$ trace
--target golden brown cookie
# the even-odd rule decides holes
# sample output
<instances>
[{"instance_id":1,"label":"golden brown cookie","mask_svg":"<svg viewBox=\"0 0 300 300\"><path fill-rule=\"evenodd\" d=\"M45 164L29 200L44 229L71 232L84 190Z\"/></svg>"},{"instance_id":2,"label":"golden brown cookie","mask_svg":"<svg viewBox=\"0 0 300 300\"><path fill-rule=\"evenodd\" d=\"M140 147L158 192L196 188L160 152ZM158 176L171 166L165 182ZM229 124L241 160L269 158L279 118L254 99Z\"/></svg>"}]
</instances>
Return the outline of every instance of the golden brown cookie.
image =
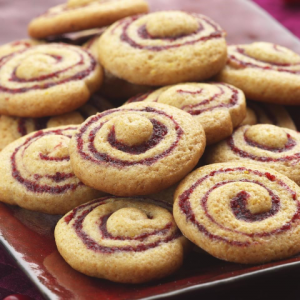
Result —
<instances>
[{"instance_id":1,"label":"golden brown cookie","mask_svg":"<svg viewBox=\"0 0 300 300\"><path fill-rule=\"evenodd\" d=\"M27 49L15 53L0 64L0 114L10 115L24 117L38 117L55 115L69 112L83 105L94 91L100 88L103 76L101 68L90 53L79 47L63 44L48 44L44 45L33 46Z\"/></svg>"},{"instance_id":2,"label":"golden brown cookie","mask_svg":"<svg viewBox=\"0 0 300 300\"><path fill-rule=\"evenodd\" d=\"M189 81L199 81L209 78L219 72L226 62L227 56L227 49L224 37L224 31L215 23L205 16L197 14L191 14L180 11L166 11L152 13L147 15L130 17L119 21L114 24L101 36L98 44L100 61L104 68L116 76L132 83L140 85L163 85L174 84Z\"/></svg>"},{"instance_id":3,"label":"golden brown cookie","mask_svg":"<svg viewBox=\"0 0 300 300\"><path fill-rule=\"evenodd\" d=\"M300 184L300 167L299 163L300 157L300 133L293 130L266 124L260 124L251 126L247 125L238 128L228 139L210 147L206 153L206 161L209 163L214 163L234 161L239 161L258 164L262 166L271 168L285 175L296 182L298 184Z\"/></svg>"},{"instance_id":4,"label":"golden brown cookie","mask_svg":"<svg viewBox=\"0 0 300 300\"><path fill-rule=\"evenodd\" d=\"M131 198L108 197L95 200L80 206L64 216L58 223L55 229L55 239L59 252L67 262L75 269L90 276L104 278L112 281L126 283L140 283L161 278L169 275L178 269L182 264L184 253L189 243L182 235L178 229L171 213L164 207L171 208L160 202L142 198Z\"/></svg>"},{"instance_id":5,"label":"golden brown cookie","mask_svg":"<svg viewBox=\"0 0 300 300\"><path fill-rule=\"evenodd\" d=\"M266 124L270 124L291 129L296 130L296 127L291 117L287 111L283 106L274 104L260 103L252 101L247 100L247 112L246 117L240 125L245 125Z\"/></svg>"},{"instance_id":6,"label":"golden brown cookie","mask_svg":"<svg viewBox=\"0 0 300 300\"><path fill-rule=\"evenodd\" d=\"M145 13L148 12L148 4L143 0L92 0L88 1L82 0L70 0L65 4L59 5L49 9L47 12L32 20L28 28L29 36L36 38L44 38L50 36L71 32L109 25L116 21L125 17L141 13Z\"/></svg>"},{"instance_id":7,"label":"golden brown cookie","mask_svg":"<svg viewBox=\"0 0 300 300\"><path fill-rule=\"evenodd\" d=\"M238 162L212 164L198 169L189 175L182 181L175 194L174 213L175 221L182 232L187 238L212 255L223 260L240 263L260 263L290 257L300 251L300 187L285 176L273 170L257 165Z\"/></svg>"},{"instance_id":8,"label":"golden brown cookie","mask_svg":"<svg viewBox=\"0 0 300 300\"><path fill-rule=\"evenodd\" d=\"M162 103L174 106L187 112L193 116L202 125L206 135L206 140L208 145L219 141L231 135L234 128L238 126L244 119L246 115L246 104L244 95L242 91L230 85L221 83L186 83L162 88L149 94L149 93L129 99L127 103L137 102L141 101Z\"/></svg>"},{"instance_id":9,"label":"golden brown cookie","mask_svg":"<svg viewBox=\"0 0 300 300\"><path fill-rule=\"evenodd\" d=\"M75 125L71 125L52 129L41 130L30 134L15 141L9 145L0 152L0 201L11 204L18 205L27 209L52 214L63 214L82 203L86 202L102 195L104 193L92 189L84 185L74 174L70 163L69 150L69 143L71 138L79 127Z\"/></svg>"},{"instance_id":10,"label":"golden brown cookie","mask_svg":"<svg viewBox=\"0 0 300 300\"><path fill-rule=\"evenodd\" d=\"M152 103L132 103L117 109L109 110L91 117L82 124L78 132L73 138L70 144L70 153L72 165L76 175L87 185L114 195L126 196L151 194L167 188L182 179L197 163L205 148L205 134L200 124L187 113L176 108L164 104Z\"/></svg>"},{"instance_id":11,"label":"golden brown cookie","mask_svg":"<svg viewBox=\"0 0 300 300\"><path fill-rule=\"evenodd\" d=\"M228 59L227 64L217 77L218 81L226 82L240 88L245 94L247 98L263 102L267 102L276 104L291 105L300 104L300 56L287 48L273 44L264 42L256 42L256 43L245 45L233 45L228 47Z\"/></svg>"}]
</instances>

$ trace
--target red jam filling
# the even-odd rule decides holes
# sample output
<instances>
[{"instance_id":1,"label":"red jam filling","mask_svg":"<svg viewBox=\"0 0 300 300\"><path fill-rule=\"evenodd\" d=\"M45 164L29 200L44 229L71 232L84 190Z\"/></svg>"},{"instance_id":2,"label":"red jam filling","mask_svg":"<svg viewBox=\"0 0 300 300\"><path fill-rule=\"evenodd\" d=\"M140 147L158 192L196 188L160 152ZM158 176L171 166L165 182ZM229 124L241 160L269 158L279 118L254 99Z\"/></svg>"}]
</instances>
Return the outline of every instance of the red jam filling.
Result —
<instances>
[{"instance_id":1,"label":"red jam filling","mask_svg":"<svg viewBox=\"0 0 300 300\"><path fill-rule=\"evenodd\" d=\"M129 37L128 33L128 29L131 24L141 16L136 17L136 16L120 23L123 28L120 38L123 42L125 42L134 48L141 49L146 49L152 51L159 51L166 50L174 48L177 48L188 45L192 45L199 42L203 42L212 39L219 38L223 37L223 31L219 29L217 25L202 16L203 17L197 17L203 22L205 22L212 26L215 31L208 35L200 37L196 36L196 34L204 29L203 25L200 22L199 24L198 32L187 35L191 37L191 36L195 35L196 38L192 40L179 43L171 43L177 41L187 36L185 35L183 36L181 35L177 37L170 37L160 38L152 37L147 31L146 26L141 26L138 30L139 35L142 39L161 40L166 40L170 42L170 45L154 46L148 45L150 46L140 44L136 42L131 38Z\"/></svg>"},{"instance_id":2,"label":"red jam filling","mask_svg":"<svg viewBox=\"0 0 300 300\"><path fill-rule=\"evenodd\" d=\"M233 136L231 136L227 141L227 143L230 148L233 152L241 157L263 162L284 162L294 160L298 160L300 157L300 153L296 153L292 155L278 158L274 158L265 156L258 156L247 152L237 147L234 142ZM276 153L280 153L292 149L296 144L296 142L292 139L290 135L288 133L288 141L286 145L282 148L279 149L273 148L268 147L264 145L260 145L257 143L248 139L244 136L245 140L250 146L257 147L261 149Z\"/></svg>"},{"instance_id":3,"label":"red jam filling","mask_svg":"<svg viewBox=\"0 0 300 300\"><path fill-rule=\"evenodd\" d=\"M104 163L111 165L122 166L122 167L136 165L138 164L143 165L150 165L163 158L170 154L175 148L178 144L181 137L184 132L176 121L170 116L163 112L150 107L147 107L140 110L134 109L116 109L107 111L97 115L91 119L85 125L81 127L79 133L76 134L77 144L77 148L79 153L83 159L99 164ZM175 140L168 149L164 151L160 154L155 156L137 161L133 161L123 160L113 157L107 153L98 152L94 144L95 137L97 133L102 127L106 122L101 123L96 127L89 133L88 142L88 147L90 154L86 153L83 149L84 144L87 143L83 139L83 135L87 132L92 124L96 122L101 122L101 119L105 116L116 112L120 112L122 111L138 111L154 113L162 115L172 121L174 125L177 135ZM141 147L133 147L131 151L137 151L140 153L144 153L159 143L162 139L157 135L161 133L165 135L167 133L165 128L161 126L157 122L157 132L156 136L151 136L151 143L146 143ZM120 146L119 150L123 149ZM128 151L125 147L124 149Z\"/></svg>"},{"instance_id":4,"label":"red jam filling","mask_svg":"<svg viewBox=\"0 0 300 300\"><path fill-rule=\"evenodd\" d=\"M123 152L129 153L132 154L139 154L144 153L154 147L161 142L161 141L168 132L168 131L167 127L158 121L154 120L156 119L152 119L150 120L153 125L153 133L150 139L146 142L142 144L133 146L129 146L121 142L116 140L115 135L115 130L113 126L112 129L108 136L108 141L112 147L113 147Z\"/></svg>"},{"instance_id":5,"label":"red jam filling","mask_svg":"<svg viewBox=\"0 0 300 300\"><path fill-rule=\"evenodd\" d=\"M234 182L252 182L266 188L272 200L272 207L270 211L262 214L251 214L246 208L245 203L248 197L247 192L242 191L231 200L231 208L235 216L238 218L248 222L254 222L263 220L276 214L280 207L280 200L278 196L257 180L240 179L235 181L225 181L219 182L208 191L202 198L199 203L205 211L205 215L222 229L251 237L258 236L263 237L281 233L291 228L293 222L294 222L300 218L300 204L297 200L296 193L288 186L274 175L267 172L266 173L255 170L247 169L244 167L238 167L236 168L229 168L216 170L205 176L199 179L188 189L179 196L179 206L181 211L185 216L187 221L195 225L201 233L213 240L221 241L234 246L241 246L243 247L251 245L248 241L244 242L236 241L213 234L203 225L199 223L191 207L190 198L195 189L206 180L208 180L217 174L224 173L241 172L241 176L245 171L259 177L264 177L273 182L276 181L276 183L286 190L288 194L290 194L293 200L297 201L297 210L291 220L287 223L281 226L281 227L270 232L264 232L249 234L243 233L236 230L229 229L224 226L217 223L209 213L207 207L207 203L209 195L212 191L223 185Z\"/></svg>"},{"instance_id":6,"label":"red jam filling","mask_svg":"<svg viewBox=\"0 0 300 300\"><path fill-rule=\"evenodd\" d=\"M97 63L95 59L89 52L82 49L82 51L85 51L89 57L90 61L90 65L86 69L79 72L69 77L56 82L52 81L53 82L48 82L37 84L32 85L34 86L13 89L0 85L0 92L11 93L11 94L24 93L28 91L35 90L42 90L50 88L54 86L64 84L72 81L81 80L87 77L96 69ZM11 76L10 81L22 83L35 82L43 81L48 79L57 78L61 74L67 72L72 69L79 65L84 64L84 58L82 54L78 52L79 58L80 58L78 62L64 69L49 74L34 78L30 79L23 79L17 77L16 72L17 66L14 70ZM20 54L28 50L26 49L13 53L4 63L8 61L12 56ZM59 56L55 56L56 58L56 63L63 59ZM0 71L2 66L1 63L2 57L0 63Z\"/></svg>"},{"instance_id":7,"label":"red jam filling","mask_svg":"<svg viewBox=\"0 0 300 300\"><path fill-rule=\"evenodd\" d=\"M151 232L140 235L132 238L128 237L115 237L110 234L107 230L107 221L110 215L103 216L100 221L99 229L103 239L124 240L131 240L140 241L141 243L135 246L131 246L129 245L116 247L118 246L110 247L100 245L83 231L83 223L87 215L91 212L97 207L106 203L107 198L102 198L80 206L76 208L68 215L64 219L68 225L71 220L75 220L72 226L78 236L89 250L92 250L96 252L107 253L113 253L118 251L131 252L140 252L157 247L161 244L170 242L177 238L178 238L182 235L178 229L172 233L172 223L168 223L165 227L160 230L155 230ZM147 243L146 239L154 235L162 236L167 234L167 237L164 237L154 242ZM79 210L80 209L85 208L81 214L77 215ZM114 197L117 202L119 197Z\"/></svg>"},{"instance_id":8,"label":"red jam filling","mask_svg":"<svg viewBox=\"0 0 300 300\"><path fill-rule=\"evenodd\" d=\"M239 64L241 67L246 68L246 67L257 68L264 70L271 70L279 72L285 72L293 74L300 74L300 70L290 70L284 67L288 67L299 66L300 68L300 63L293 64L285 63L279 63L260 60L245 53L245 50L241 48L236 48L237 52L248 58L250 58L258 62L264 63L268 65L264 66L261 66L251 62L245 62L239 59L235 56L233 55L229 55L229 60L232 60Z\"/></svg>"},{"instance_id":9,"label":"red jam filling","mask_svg":"<svg viewBox=\"0 0 300 300\"><path fill-rule=\"evenodd\" d=\"M28 191L39 193L44 193L59 194L64 192L68 190L75 190L79 186L84 184L80 182L77 184L66 184L60 186L56 184L53 186L39 184L37 181L44 177L51 179L55 182L58 183L68 179L75 176L71 173L62 173L58 172L53 175L48 175L44 176L37 174L33 174L34 180L30 180L23 177L18 169L18 166L16 160L16 156L21 150L24 155L24 150L27 148L38 139L44 136L53 134L66 136L70 138L70 136L63 133L66 130L77 130L77 128L71 127L63 130L55 130L46 132L40 131L37 132L32 136L26 139L26 140L23 144L16 148L11 157L12 177L16 180L21 184L25 186ZM64 160L60 158L55 159L44 158L44 159L58 162Z\"/></svg>"},{"instance_id":10,"label":"red jam filling","mask_svg":"<svg viewBox=\"0 0 300 300\"><path fill-rule=\"evenodd\" d=\"M127 103L140 102L145 100L153 91L150 91L144 94L139 94L130 98L127 102ZM152 102L157 102L157 99L154 101Z\"/></svg>"}]
</instances>

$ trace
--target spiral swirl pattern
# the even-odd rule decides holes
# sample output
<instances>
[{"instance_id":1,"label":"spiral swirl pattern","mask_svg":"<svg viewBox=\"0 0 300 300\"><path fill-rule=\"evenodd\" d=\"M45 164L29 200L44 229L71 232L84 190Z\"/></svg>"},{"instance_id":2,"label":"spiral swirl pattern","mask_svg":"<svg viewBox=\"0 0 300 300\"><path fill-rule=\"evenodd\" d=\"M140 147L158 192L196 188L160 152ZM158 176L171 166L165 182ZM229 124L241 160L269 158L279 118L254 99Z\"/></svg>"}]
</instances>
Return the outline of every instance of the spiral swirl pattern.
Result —
<instances>
[{"instance_id":1,"label":"spiral swirl pattern","mask_svg":"<svg viewBox=\"0 0 300 300\"><path fill-rule=\"evenodd\" d=\"M212 147L210 152L207 157L207 161L211 163L233 161L246 161L251 162L269 167L285 175L298 183L300 182L300 168L297 166L300 158L300 137L299 133L293 130L282 128L273 125L269 125L256 125L250 126L246 125L237 129L230 138Z\"/></svg>"},{"instance_id":2,"label":"spiral swirl pattern","mask_svg":"<svg viewBox=\"0 0 300 300\"><path fill-rule=\"evenodd\" d=\"M142 95L138 95L128 100L128 103L144 101L147 102L155 102L162 103L174 106L187 112L196 118L200 122L204 129L206 134L207 144L212 144L225 138L232 134L234 128L238 126L242 122L246 115L246 106L244 94L241 90L227 84L221 83L187 83L166 87L164 87L153 92Z\"/></svg>"},{"instance_id":3,"label":"spiral swirl pattern","mask_svg":"<svg viewBox=\"0 0 300 300\"><path fill-rule=\"evenodd\" d=\"M187 242L178 229L171 213L169 212L171 205L155 200L131 198L107 197L94 200L76 208L61 219L55 230L56 243L61 254L72 267L88 275L104 278L114 281L135 283L147 281L165 276L173 272L181 265L184 248Z\"/></svg>"},{"instance_id":4,"label":"spiral swirl pattern","mask_svg":"<svg viewBox=\"0 0 300 300\"><path fill-rule=\"evenodd\" d=\"M175 195L174 214L176 222L184 235L208 252L219 258L230 261L244 263L258 263L290 256L299 252L300 248L299 240L300 218L299 187L286 177L272 170L255 165L232 162L232 163L211 165L200 168L187 177L180 185Z\"/></svg>"},{"instance_id":5,"label":"spiral swirl pattern","mask_svg":"<svg viewBox=\"0 0 300 300\"><path fill-rule=\"evenodd\" d=\"M74 134L78 127L74 126L66 126L55 129L41 130L24 137L12 143L3 150L0 155L1 159L1 173L3 177L0 188L1 194L1 201L6 202L30 209L56 214L64 213L77 205L90 200L102 194L87 187L74 175L70 162L68 146L71 138ZM85 198L82 197L84 193Z\"/></svg>"},{"instance_id":6,"label":"spiral swirl pattern","mask_svg":"<svg viewBox=\"0 0 300 300\"><path fill-rule=\"evenodd\" d=\"M93 57L90 53L78 47L61 44L51 44L45 45L34 46L14 53L0 64L0 112L4 114L8 114L25 117L30 116L35 117L59 114L70 111L77 108L86 102L90 96L102 82L102 71ZM64 96L62 100L62 93Z\"/></svg>"},{"instance_id":7,"label":"spiral swirl pattern","mask_svg":"<svg viewBox=\"0 0 300 300\"><path fill-rule=\"evenodd\" d=\"M161 190L181 179L184 175L194 167L202 154L205 146L205 139L203 129L195 124L193 118L185 112L162 104L152 103L134 103L120 108L107 111L90 118L82 125L70 144L70 153L75 174L85 183L98 189L114 194L128 195L145 194Z\"/></svg>"},{"instance_id":8,"label":"spiral swirl pattern","mask_svg":"<svg viewBox=\"0 0 300 300\"><path fill-rule=\"evenodd\" d=\"M247 45L233 45L228 47L228 59L226 67L220 73L217 77L218 81L226 82L235 86L243 90L247 98L263 102L267 102L279 104L299 104L299 97L300 93L297 88L300 83L300 56L287 48L273 44L264 42L259 42Z\"/></svg>"},{"instance_id":9,"label":"spiral swirl pattern","mask_svg":"<svg viewBox=\"0 0 300 300\"><path fill-rule=\"evenodd\" d=\"M208 78L215 74L224 66L226 59L226 46L224 38L224 32L219 25L205 16L197 14L190 14L178 11L168 11L164 12L158 12L147 15L136 16L121 20L115 24L110 28L101 36L99 44L99 54L100 60L106 69L119 77L136 84L161 85L171 84L188 81L195 81ZM113 58L118 56L120 57L119 53L124 53L124 57L118 58L118 65ZM129 65L127 59L131 59ZM214 60L210 57L214 55ZM143 65L143 68L137 67ZM115 50L117 45L118 51ZM106 56L110 53L109 57Z\"/></svg>"}]
</instances>

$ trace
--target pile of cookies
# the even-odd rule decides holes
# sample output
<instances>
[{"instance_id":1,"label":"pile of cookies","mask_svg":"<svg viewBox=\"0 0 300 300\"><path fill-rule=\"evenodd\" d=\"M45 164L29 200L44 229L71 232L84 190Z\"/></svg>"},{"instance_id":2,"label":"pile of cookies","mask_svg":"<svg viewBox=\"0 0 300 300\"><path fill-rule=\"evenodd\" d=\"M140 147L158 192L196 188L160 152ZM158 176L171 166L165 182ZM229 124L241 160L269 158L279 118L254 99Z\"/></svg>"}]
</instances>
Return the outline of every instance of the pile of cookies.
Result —
<instances>
[{"instance_id":1,"label":"pile of cookies","mask_svg":"<svg viewBox=\"0 0 300 300\"><path fill-rule=\"evenodd\" d=\"M300 150L300 136L291 118L282 105L300 105L300 56L281 46L260 42L247 45L226 45L225 32L217 23L205 16L181 11L165 11L147 14L149 5L143 0L70 0L66 3L50 9L29 24L29 34L33 39L18 41L0 47L0 173L0 201L39 212L64 215L55 227L55 239L59 252L74 269L88 275L124 283L139 283L162 278L178 270L184 261L184 257L194 243L216 258L239 263L260 263L288 257L300 252ZM57 35L80 30L93 30L82 34L83 38L96 31L90 39L80 38L80 45L53 42Z\"/></svg>"}]
</instances>

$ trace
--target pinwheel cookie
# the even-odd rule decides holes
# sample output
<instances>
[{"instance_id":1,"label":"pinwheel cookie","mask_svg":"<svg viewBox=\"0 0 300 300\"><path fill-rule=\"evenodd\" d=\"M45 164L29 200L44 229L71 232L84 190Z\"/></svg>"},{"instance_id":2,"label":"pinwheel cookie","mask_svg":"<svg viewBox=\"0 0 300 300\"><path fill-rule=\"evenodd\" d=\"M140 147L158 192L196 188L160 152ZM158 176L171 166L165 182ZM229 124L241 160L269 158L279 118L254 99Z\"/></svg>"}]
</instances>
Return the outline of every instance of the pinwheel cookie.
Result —
<instances>
[{"instance_id":1,"label":"pinwheel cookie","mask_svg":"<svg viewBox=\"0 0 300 300\"><path fill-rule=\"evenodd\" d=\"M32 20L28 27L29 35L35 38L44 38L50 36L92 28L100 27L112 24L114 22L125 17L141 13L145 13L148 12L148 4L143 0L70 0L65 4L59 5L49 9L47 12Z\"/></svg>"},{"instance_id":2,"label":"pinwheel cookie","mask_svg":"<svg viewBox=\"0 0 300 300\"><path fill-rule=\"evenodd\" d=\"M132 83L143 85L165 85L178 83L188 81L195 81L207 79L219 72L226 62L227 56L227 49L224 37L224 31L215 23L205 16L197 14L191 14L179 11L163 11L141 16L130 17L117 22L114 24L101 36L98 44L100 61L107 70L116 76Z\"/></svg>"},{"instance_id":3,"label":"pinwheel cookie","mask_svg":"<svg viewBox=\"0 0 300 300\"><path fill-rule=\"evenodd\" d=\"M237 127L244 119L246 115L246 105L244 95L242 91L230 85L219 83L184 83L186 84L181 84L162 88L152 93L134 97L128 100L128 103L141 101L162 103L177 107L187 112L200 122L205 132L207 144L211 144L221 140L231 135L233 131L233 128Z\"/></svg>"},{"instance_id":4,"label":"pinwheel cookie","mask_svg":"<svg viewBox=\"0 0 300 300\"><path fill-rule=\"evenodd\" d=\"M87 185L112 194L121 196L144 195L154 193L169 187L180 180L195 167L204 150L205 144L205 134L200 124L192 118L189 114L178 109L164 104L152 103L133 103L122 107L106 111L88 119L80 127L78 132L72 139L70 146L71 161L75 174Z\"/></svg>"},{"instance_id":5,"label":"pinwheel cookie","mask_svg":"<svg viewBox=\"0 0 300 300\"><path fill-rule=\"evenodd\" d=\"M149 201L148 199L107 197L95 200L76 208L61 219L55 229L55 238L58 249L65 260L75 269L90 276L108 279L112 281L126 283L140 283L165 277L178 269L182 264L184 253L189 243L182 235L178 229L171 213L165 208L166 204L156 201Z\"/></svg>"},{"instance_id":6,"label":"pinwheel cookie","mask_svg":"<svg viewBox=\"0 0 300 300\"><path fill-rule=\"evenodd\" d=\"M288 49L274 44L263 42L257 42L249 45L234 45L228 47L228 60L227 64L217 77L217 80L231 84L243 90L247 98L263 102L267 102L279 104L291 105L300 104L300 56Z\"/></svg>"},{"instance_id":7,"label":"pinwheel cookie","mask_svg":"<svg viewBox=\"0 0 300 300\"><path fill-rule=\"evenodd\" d=\"M185 178L176 191L174 207L174 217L179 228L187 238L215 257L225 260L240 263L260 263L292 256L300 251L300 204L299 200L300 190L299 186L285 176L273 170L258 165L235 162L209 165L198 169Z\"/></svg>"},{"instance_id":8,"label":"pinwheel cookie","mask_svg":"<svg viewBox=\"0 0 300 300\"><path fill-rule=\"evenodd\" d=\"M287 111L283 106L274 104L260 103L255 102L247 100L247 112L246 117L240 125L244 125L267 124L272 124L277 126L291 129L296 130L296 127L291 117Z\"/></svg>"},{"instance_id":9,"label":"pinwheel cookie","mask_svg":"<svg viewBox=\"0 0 300 300\"><path fill-rule=\"evenodd\" d=\"M300 168L299 164L300 158L300 133L293 130L265 124L260 124L251 126L246 125L238 128L229 138L211 147L207 152L206 159L208 163L212 163L234 161L240 161L258 164L262 166L271 168L285 175L296 182L298 184L300 184Z\"/></svg>"},{"instance_id":10,"label":"pinwheel cookie","mask_svg":"<svg viewBox=\"0 0 300 300\"><path fill-rule=\"evenodd\" d=\"M91 54L79 47L63 44L48 44L35 46L16 52L0 64L0 114L11 115L23 117L38 117L62 114L73 110L84 104L89 98L92 93L100 87L102 80L102 72L101 68Z\"/></svg>"},{"instance_id":11,"label":"pinwheel cookie","mask_svg":"<svg viewBox=\"0 0 300 300\"><path fill-rule=\"evenodd\" d=\"M53 214L63 214L67 212L78 205L103 195L103 193L92 189L84 185L74 174L70 163L69 150L69 141L79 127L75 125L37 131L32 133L13 142L0 152L0 201L10 204L17 205L30 210Z\"/></svg>"}]
</instances>

